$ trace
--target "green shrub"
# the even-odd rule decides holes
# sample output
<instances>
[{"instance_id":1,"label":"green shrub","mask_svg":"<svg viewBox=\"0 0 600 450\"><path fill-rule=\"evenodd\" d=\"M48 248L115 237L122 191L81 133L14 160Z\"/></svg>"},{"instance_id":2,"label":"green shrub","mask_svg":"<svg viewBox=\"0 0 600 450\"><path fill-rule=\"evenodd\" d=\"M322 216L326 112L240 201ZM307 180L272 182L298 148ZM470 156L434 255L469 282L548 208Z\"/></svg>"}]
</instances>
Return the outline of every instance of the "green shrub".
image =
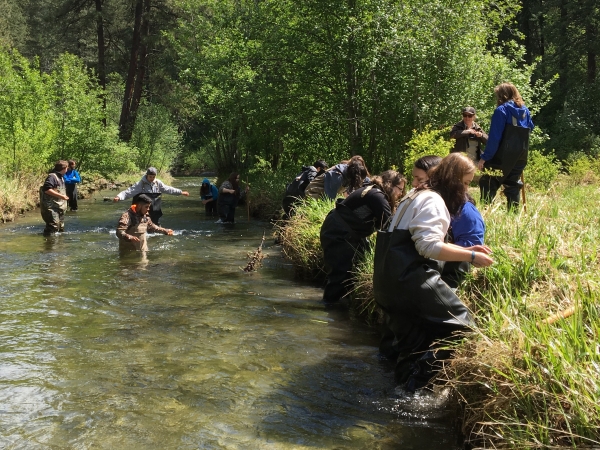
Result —
<instances>
[{"instance_id":1,"label":"green shrub","mask_svg":"<svg viewBox=\"0 0 600 450\"><path fill-rule=\"evenodd\" d=\"M411 139L407 144L407 149L402 166L402 173L408 178L410 177L414 163L418 159L424 156L431 155L436 155L442 157L446 157L454 145L445 138L449 135L449 129L447 128L440 130L432 130L428 124L422 132L418 132L417 130L413 130L413 134Z\"/></svg>"},{"instance_id":2,"label":"green shrub","mask_svg":"<svg viewBox=\"0 0 600 450\"><path fill-rule=\"evenodd\" d=\"M569 181L571 185L575 185L597 183L600 179L600 159L592 157L580 152L578 152L571 155L567 162L567 168L569 175Z\"/></svg>"},{"instance_id":3,"label":"green shrub","mask_svg":"<svg viewBox=\"0 0 600 450\"><path fill-rule=\"evenodd\" d=\"M528 163L524 172L524 178L527 185L539 190L547 190L553 185L557 178L562 167L561 163L557 161L556 156L552 153L545 155L537 150L530 150L529 154Z\"/></svg>"}]
</instances>

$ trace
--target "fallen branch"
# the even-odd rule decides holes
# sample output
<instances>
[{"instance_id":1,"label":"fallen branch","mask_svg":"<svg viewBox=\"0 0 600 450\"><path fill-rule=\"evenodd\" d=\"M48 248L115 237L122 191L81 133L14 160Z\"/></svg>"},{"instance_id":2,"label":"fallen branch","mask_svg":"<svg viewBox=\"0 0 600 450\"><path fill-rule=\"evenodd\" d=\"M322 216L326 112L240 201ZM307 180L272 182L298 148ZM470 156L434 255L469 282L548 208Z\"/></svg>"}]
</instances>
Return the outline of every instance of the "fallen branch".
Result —
<instances>
[{"instance_id":1,"label":"fallen branch","mask_svg":"<svg viewBox=\"0 0 600 450\"><path fill-rule=\"evenodd\" d=\"M256 251L252 253L248 253L247 257L250 259L247 265L243 270L246 272L252 272L257 270L262 264L262 259L266 256L262 251L262 247L265 241L265 234L263 231L263 236L261 242Z\"/></svg>"}]
</instances>

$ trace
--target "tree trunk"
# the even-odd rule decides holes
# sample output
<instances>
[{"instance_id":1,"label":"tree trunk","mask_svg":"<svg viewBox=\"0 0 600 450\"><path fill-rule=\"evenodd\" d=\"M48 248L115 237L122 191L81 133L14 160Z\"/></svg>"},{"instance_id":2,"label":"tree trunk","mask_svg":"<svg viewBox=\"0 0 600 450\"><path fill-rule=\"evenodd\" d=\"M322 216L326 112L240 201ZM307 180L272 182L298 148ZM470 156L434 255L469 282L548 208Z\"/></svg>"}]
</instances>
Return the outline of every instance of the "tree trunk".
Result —
<instances>
[{"instance_id":1,"label":"tree trunk","mask_svg":"<svg viewBox=\"0 0 600 450\"><path fill-rule=\"evenodd\" d=\"M347 115L349 138L350 150L351 156L363 153L362 144L362 131L360 113L360 106L358 103L358 83L355 63L356 51L354 29L352 29L348 41L348 53L346 57L346 93ZM348 0L348 6L351 18L355 17L356 4L356 0Z\"/></svg>"},{"instance_id":2,"label":"tree trunk","mask_svg":"<svg viewBox=\"0 0 600 450\"><path fill-rule=\"evenodd\" d=\"M141 40L139 54L139 61L137 66L137 70L132 102L130 110L130 127L132 132L134 126L137 113L141 100L143 90L144 82L146 78L148 61L148 43L150 32L150 0L144 0L144 11L142 20L141 35Z\"/></svg>"},{"instance_id":3,"label":"tree trunk","mask_svg":"<svg viewBox=\"0 0 600 450\"><path fill-rule=\"evenodd\" d=\"M131 121L131 108L138 62L138 56L141 40L141 27L143 12L143 0L137 0L135 10L135 16L133 37L132 41L129 68L125 87L124 98L122 106L122 110L119 123L119 133L121 140L128 142L131 138L133 127Z\"/></svg>"}]
</instances>

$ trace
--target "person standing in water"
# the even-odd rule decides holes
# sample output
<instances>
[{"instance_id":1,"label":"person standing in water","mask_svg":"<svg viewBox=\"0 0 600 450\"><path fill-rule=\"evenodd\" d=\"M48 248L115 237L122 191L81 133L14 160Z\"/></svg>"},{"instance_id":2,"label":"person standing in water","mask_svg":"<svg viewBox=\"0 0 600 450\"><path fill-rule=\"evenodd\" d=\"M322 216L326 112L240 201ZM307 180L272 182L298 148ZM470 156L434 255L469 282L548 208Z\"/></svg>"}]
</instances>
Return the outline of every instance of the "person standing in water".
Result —
<instances>
[{"instance_id":1,"label":"person standing in water","mask_svg":"<svg viewBox=\"0 0 600 450\"><path fill-rule=\"evenodd\" d=\"M75 170L77 163L73 160L68 160L68 168L63 178L66 186L66 193L69 198L67 202L67 206L72 211L78 211L77 196L78 195L77 188L77 184L81 182L81 178L77 170Z\"/></svg>"},{"instance_id":2,"label":"person standing in water","mask_svg":"<svg viewBox=\"0 0 600 450\"><path fill-rule=\"evenodd\" d=\"M116 234L119 239L119 250L131 250L144 252L148 250L147 241L147 232L160 233L167 235L173 235L173 229L166 229L154 224L148 214L150 208L153 200L145 194L139 194L133 204L127 211L122 214L117 226Z\"/></svg>"},{"instance_id":3,"label":"person standing in water","mask_svg":"<svg viewBox=\"0 0 600 450\"><path fill-rule=\"evenodd\" d=\"M53 233L64 231L64 215L67 208L67 201L69 198L66 194L66 189L64 180L64 176L68 168L68 164L65 160L60 160L55 163L54 170L49 174L40 190L40 205L41 215L46 224L44 231L44 235L49 235Z\"/></svg>"},{"instance_id":4,"label":"person standing in water","mask_svg":"<svg viewBox=\"0 0 600 450\"><path fill-rule=\"evenodd\" d=\"M161 203L161 197L162 193L177 195L189 196L189 192L185 191L166 185L161 181L156 178L157 172L157 168L150 167L140 181L126 190L122 191L114 197L113 201L116 202L134 197L134 202L138 194L143 194L152 199L152 204L149 213L151 219L154 224L158 225L159 221L162 216Z\"/></svg>"}]
</instances>

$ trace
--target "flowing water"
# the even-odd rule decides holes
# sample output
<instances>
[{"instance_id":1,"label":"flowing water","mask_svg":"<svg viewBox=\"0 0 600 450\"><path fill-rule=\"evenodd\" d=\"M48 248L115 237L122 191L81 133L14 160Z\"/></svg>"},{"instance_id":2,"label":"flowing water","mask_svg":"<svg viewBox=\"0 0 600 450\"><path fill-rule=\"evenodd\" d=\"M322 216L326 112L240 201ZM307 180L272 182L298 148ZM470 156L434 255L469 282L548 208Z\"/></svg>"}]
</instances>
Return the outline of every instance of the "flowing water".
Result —
<instances>
[{"instance_id":1,"label":"flowing water","mask_svg":"<svg viewBox=\"0 0 600 450\"><path fill-rule=\"evenodd\" d=\"M321 288L294 280L293 271L273 244L266 223L246 220L244 208L237 208L238 223L230 229L206 219L197 195L200 179L178 179L174 184L193 193L190 197L164 196L162 225L175 230L175 236L154 235L149 238L150 251L144 259L138 252L120 256L114 228L130 202L102 202L103 196L115 196L115 192L97 193L94 198L80 202L78 213L67 212L65 234L44 238L38 210L0 229L0 449L342 449L359 448L448 450L457 448L457 438L440 399L426 396L409 397L396 392L389 364L377 359L377 332L341 311L327 311L320 302ZM255 250L267 228L264 266L255 273L243 273L248 253Z\"/></svg>"}]
</instances>

